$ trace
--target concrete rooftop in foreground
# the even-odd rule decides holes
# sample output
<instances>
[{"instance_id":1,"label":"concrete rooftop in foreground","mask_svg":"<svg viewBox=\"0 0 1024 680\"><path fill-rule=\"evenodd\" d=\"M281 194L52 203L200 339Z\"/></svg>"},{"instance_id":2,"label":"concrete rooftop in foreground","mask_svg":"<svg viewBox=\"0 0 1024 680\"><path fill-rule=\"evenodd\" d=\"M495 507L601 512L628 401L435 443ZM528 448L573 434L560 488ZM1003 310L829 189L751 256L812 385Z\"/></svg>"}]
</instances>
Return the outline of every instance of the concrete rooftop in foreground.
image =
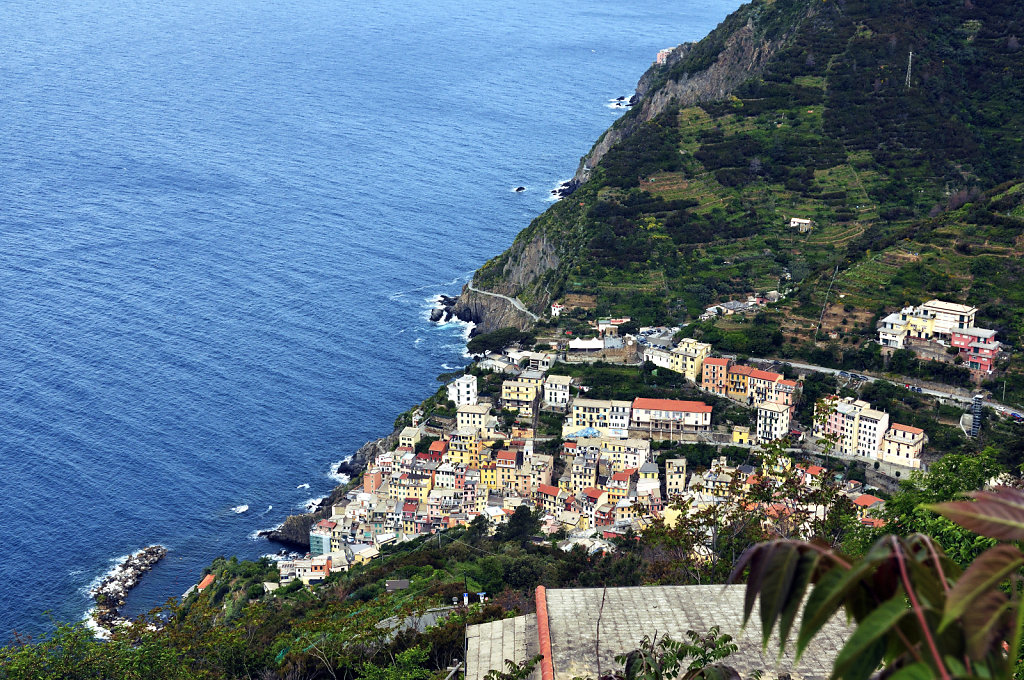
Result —
<instances>
[{"instance_id":1,"label":"concrete rooftop in foreground","mask_svg":"<svg viewBox=\"0 0 1024 680\"><path fill-rule=\"evenodd\" d=\"M756 610L746 630L741 627L745 585L663 586L594 589L537 589L538 614L542 607L548 616L531 615L468 627L467 632L467 680L482 679L490 669L505 670L505 659L519 663L545 650L544 617L550 642L550 666L538 665L530 680L570 680L575 677L592 677L619 668L613 657L638 648L642 637L667 636L685 641L688 629L704 635L715 625L732 636L740 649L723 661L747 677L755 670L764 671L766 679L786 672L796 679L823 679L829 676L835 658L851 631L839 616L829 622L812 642L798 665L793 662L792 639L785 655L778 657L778 640L776 635L763 652L760 642L760 625Z\"/></svg>"}]
</instances>

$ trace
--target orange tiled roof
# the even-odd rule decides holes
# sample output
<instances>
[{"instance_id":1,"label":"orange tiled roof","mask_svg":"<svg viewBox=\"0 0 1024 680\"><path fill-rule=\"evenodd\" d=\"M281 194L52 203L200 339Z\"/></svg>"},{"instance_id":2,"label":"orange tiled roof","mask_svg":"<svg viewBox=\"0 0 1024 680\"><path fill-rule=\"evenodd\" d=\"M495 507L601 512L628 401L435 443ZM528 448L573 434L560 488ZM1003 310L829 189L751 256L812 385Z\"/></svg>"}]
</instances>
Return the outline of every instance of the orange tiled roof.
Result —
<instances>
[{"instance_id":1,"label":"orange tiled roof","mask_svg":"<svg viewBox=\"0 0 1024 680\"><path fill-rule=\"evenodd\" d=\"M712 413L712 407L703 402L693 401L686 401L666 399L636 398L633 403L633 408L667 411L687 412L708 413Z\"/></svg>"}]
</instances>

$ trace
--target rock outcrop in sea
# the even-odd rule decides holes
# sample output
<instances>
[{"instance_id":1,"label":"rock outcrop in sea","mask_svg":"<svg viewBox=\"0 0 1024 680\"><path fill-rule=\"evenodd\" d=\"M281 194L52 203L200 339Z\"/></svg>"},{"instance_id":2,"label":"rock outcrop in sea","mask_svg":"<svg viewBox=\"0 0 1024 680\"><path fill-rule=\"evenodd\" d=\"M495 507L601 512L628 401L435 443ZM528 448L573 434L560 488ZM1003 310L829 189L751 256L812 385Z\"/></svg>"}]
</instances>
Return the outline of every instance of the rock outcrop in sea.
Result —
<instances>
[{"instance_id":1,"label":"rock outcrop in sea","mask_svg":"<svg viewBox=\"0 0 1024 680\"><path fill-rule=\"evenodd\" d=\"M321 500L314 512L288 516L280 527L272 530L258 532L258 535L280 544L289 549L304 552L309 550L309 531L317 521L330 517L333 506L345 503L350 484L336 486L328 496ZM356 479L365 469L369 461L379 454L392 450L397 443L398 430L388 436L368 442L359 448L351 457L340 464L336 472Z\"/></svg>"},{"instance_id":2,"label":"rock outcrop in sea","mask_svg":"<svg viewBox=\"0 0 1024 680\"><path fill-rule=\"evenodd\" d=\"M92 613L92 618L101 629L111 632L119 625L127 621L120 614L120 610L125 604L128 592L138 584L144 574L148 571L168 553L167 549L159 545L151 545L129 556L112 570L90 593L96 603Z\"/></svg>"}]
</instances>

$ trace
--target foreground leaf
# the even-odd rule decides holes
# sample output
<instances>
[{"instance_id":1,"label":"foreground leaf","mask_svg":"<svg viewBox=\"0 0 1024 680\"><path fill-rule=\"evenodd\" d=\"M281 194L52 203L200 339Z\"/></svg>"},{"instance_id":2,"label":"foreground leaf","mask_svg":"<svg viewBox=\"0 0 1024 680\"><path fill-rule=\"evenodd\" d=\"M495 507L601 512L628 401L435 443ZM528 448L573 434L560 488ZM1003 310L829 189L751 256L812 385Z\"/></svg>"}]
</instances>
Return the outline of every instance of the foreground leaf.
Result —
<instances>
[{"instance_id":1,"label":"foreground leaf","mask_svg":"<svg viewBox=\"0 0 1024 680\"><path fill-rule=\"evenodd\" d=\"M1006 541L1017 541L1024 540L1024 491L1007 487L999 487L992 491L975 492L968 494L975 501L954 501L923 506L970 530L985 536Z\"/></svg>"},{"instance_id":2,"label":"foreground leaf","mask_svg":"<svg viewBox=\"0 0 1024 680\"><path fill-rule=\"evenodd\" d=\"M961 617L968 608L974 606L984 594L995 589L1011 575L1024 567L1024 554L1013 545L1001 544L990 549L975 559L960 577L948 595L942 621L940 625L940 631L944 629L957 618Z\"/></svg>"},{"instance_id":3,"label":"foreground leaf","mask_svg":"<svg viewBox=\"0 0 1024 680\"><path fill-rule=\"evenodd\" d=\"M864 680L869 677L882 658L886 644L886 637L905 615L911 611L902 592L898 592L894 597L880 605L860 623L839 653L834 663L833 675L850 680Z\"/></svg>"}]
</instances>

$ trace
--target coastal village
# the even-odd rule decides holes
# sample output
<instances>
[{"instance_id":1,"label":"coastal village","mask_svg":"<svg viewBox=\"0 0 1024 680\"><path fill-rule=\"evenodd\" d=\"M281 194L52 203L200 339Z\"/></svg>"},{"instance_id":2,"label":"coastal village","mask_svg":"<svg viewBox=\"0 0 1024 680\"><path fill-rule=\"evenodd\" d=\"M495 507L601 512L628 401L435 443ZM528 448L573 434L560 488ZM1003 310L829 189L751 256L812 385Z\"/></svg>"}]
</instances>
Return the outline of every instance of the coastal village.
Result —
<instances>
[{"instance_id":1,"label":"coastal village","mask_svg":"<svg viewBox=\"0 0 1024 680\"><path fill-rule=\"evenodd\" d=\"M921 428L896 422L885 412L854 396L828 395L814 406L814 427L802 429L793 416L802 396L802 381L715 352L713 345L687 337L668 341L678 329L641 328L635 335L617 332L631 320L604 318L593 324L597 336L589 340L575 338L563 347L540 352L512 347L486 354L476 362L477 373L468 372L448 383L444 392L454 417L425 417L418 411L398 434L396 446L368 461L361 483L309 531L309 555L278 562L282 586L295 580L310 583L376 558L383 546L467 524L482 516L493 531L523 506L542 517L542 531L559 539L566 550L580 544L590 551L615 550L610 538L640 532L660 518L669 526L717 504L750 496L755 487L780 483L785 475L811 490L829 484L850 498L862 523L880 525L874 514L885 501L866 491L863 482L846 479L823 466L799 461L822 455L905 471L921 469L928 437ZM975 371L989 372L1000 349L994 332L974 327L975 308L936 300L887 315L879 325L879 344L891 350L913 347L959 356ZM704 401L652 398L639 393L625 400L588 398L589 385L558 370L567 353L558 349L626 362L630 359L681 375L694 389L750 410L751 426L713 424L713 406ZM658 456L661 450L684 444L702 444L748 450L754 463L766 446L783 452L766 468L753 464L732 464L722 455L709 466L691 466L685 457ZM498 376L501 391L482 397L479 385L484 376ZM560 433L540 433L539 424L542 419L561 421ZM810 504L798 510L813 515L824 511ZM756 502L779 505L792 499Z\"/></svg>"}]
</instances>

